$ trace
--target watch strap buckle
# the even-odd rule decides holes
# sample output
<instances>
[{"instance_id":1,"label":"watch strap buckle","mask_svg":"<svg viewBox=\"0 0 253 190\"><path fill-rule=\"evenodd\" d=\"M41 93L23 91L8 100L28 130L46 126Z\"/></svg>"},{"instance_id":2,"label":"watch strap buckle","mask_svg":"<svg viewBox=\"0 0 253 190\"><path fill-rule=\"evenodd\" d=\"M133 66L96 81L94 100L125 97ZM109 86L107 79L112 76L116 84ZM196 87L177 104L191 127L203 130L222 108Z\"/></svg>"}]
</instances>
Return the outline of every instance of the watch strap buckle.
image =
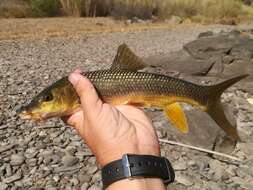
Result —
<instances>
[{"instance_id":1,"label":"watch strap buckle","mask_svg":"<svg viewBox=\"0 0 253 190\"><path fill-rule=\"evenodd\" d=\"M131 166L130 162L129 161L129 156L131 155L127 154L124 154L122 157L122 161L123 173L126 178L130 178L132 177Z\"/></svg>"},{"instance_id":2,"label":"watch strap buckle","mask_svg":"<svg viewBox=\"0 0 253 190\"><path fill-rule=\"evenodd\" d=\"M166 184L166 185L174 181L175 179L175 174L173 169L169 161L164 157L162 157L165 163L167 170L167 174L168 178L166 179L164 179L164 184Z\"/></svg>"}]
</instances>

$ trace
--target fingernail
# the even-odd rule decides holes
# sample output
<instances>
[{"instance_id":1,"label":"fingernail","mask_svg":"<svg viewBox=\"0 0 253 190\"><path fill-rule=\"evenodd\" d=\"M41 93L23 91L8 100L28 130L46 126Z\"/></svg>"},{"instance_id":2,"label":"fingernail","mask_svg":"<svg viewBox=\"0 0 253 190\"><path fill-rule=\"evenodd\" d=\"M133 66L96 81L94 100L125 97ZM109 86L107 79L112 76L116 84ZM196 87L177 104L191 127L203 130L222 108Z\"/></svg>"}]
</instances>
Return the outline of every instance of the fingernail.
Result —
<instances>
[{"instance_id":1,"label":"fingernail","mask_svg":"<svg viewBox=\"0 0 253 190\"><path fill-rule=\"evenodd\" d=\"M80 78L78 74L74 73L72 73L71 75L70 73L69 80L73 85L77 84L77 82L78 82Z\"/></svg>"},{"instance_id":2,"label":"fingernail","mask_svg":"<svg viewBox=\"0 0 253 190\"><path fill-rule=\"evenodd\" d=\"M82 73L82 70L81 69L78 69L74 70L74 73L78 73L78 74Z\"/></svg>"}]
</instances>

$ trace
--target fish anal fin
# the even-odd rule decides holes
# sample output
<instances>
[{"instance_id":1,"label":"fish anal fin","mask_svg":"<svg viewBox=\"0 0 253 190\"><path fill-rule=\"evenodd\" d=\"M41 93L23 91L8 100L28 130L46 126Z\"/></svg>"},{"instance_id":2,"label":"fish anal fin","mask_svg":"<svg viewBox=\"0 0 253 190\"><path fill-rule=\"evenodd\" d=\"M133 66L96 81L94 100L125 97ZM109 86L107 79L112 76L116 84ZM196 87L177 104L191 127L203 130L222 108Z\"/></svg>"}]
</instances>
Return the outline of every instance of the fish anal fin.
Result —
<instances>
[{"instance_id":1,"label":"fish anal fin","mask_svg":"<svg viewBox=\"0 0 253 190\"><path fill-rule=\"evenodd\" d=\"M124 70L133 71L137 71L146 67L146 65L141 58L134 54L130 48L125 44L123 44L118 47L118 50L113 62L110 69L113 70L117 69Z\"/></svg>"},{"instance_id":2,"label":"fish anal fin","mask_svg":"<svg viewBox=\"0 0 253 190\"><path fill-rule=\"evenodd\" d=\"M163 108L166 115L171 123L178 129L183 133L188 133L189 130L186 117L183 110L180 105L180 104L176 102L177 103L170 104Z\"/></svg>"}]
</instances>

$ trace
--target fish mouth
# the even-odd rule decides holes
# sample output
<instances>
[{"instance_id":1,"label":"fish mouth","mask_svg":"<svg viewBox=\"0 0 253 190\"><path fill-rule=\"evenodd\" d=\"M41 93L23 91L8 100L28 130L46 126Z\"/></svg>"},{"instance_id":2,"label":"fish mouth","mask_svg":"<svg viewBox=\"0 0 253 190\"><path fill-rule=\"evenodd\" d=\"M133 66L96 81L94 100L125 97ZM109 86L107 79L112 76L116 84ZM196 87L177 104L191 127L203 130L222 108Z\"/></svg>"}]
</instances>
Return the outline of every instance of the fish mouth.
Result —
<instances>
[{"instance_id":1,"label":"fish mouth","mask_svg":"<svg viewBox=\"0 0 253 190\"><path fill-rule=\"evenodd\" d=\"M51 118L55 117L59 118L61 117L70 115L74 113L79 110L81 109L75 109L77 110L58 112L43 113L39 112L32 112L24 110L19 112L18 114L21 119L26 120L32 120L36 122L42 122Z\"/></svg>"},{"instance_id":2,"label":"fish mouth","mask_svg":"<svg viewBox=\"0 0 253 190\"><path fill-rule=\"evenodd\" d=\"M31 113L26 111L21 111L23 112L19 113L19 117L24 120L30 120L39 121L43 121L43 119L40 114Z\"/></svg>"},{"instance_id":3,"label":"fish mouth","mask_svg":"<svg viewBox=\"0 0 253 190\"><path fill-rule=\"evenodd\" d=\"M19 113L19 116L21 119L28 120L32 119L32 115L29 113L25 111L21 111L23 112Z\"/></svg>"},{"instance_id":4,"label":"fish mouth","mask_svg":"<svg viewBox=\"0 0 253 190\"><path fill-rule=\"evenodd\" d=\"M24 120L32 120L36 122L42 122L48 119L55 117L61 117L67 115L65 114L60 114L56 112L54 113L43 113L45 114L37 113L33 113L25 111L21 111L23 112L19 113L19 117Z\"/></svg>"}]
</instances>

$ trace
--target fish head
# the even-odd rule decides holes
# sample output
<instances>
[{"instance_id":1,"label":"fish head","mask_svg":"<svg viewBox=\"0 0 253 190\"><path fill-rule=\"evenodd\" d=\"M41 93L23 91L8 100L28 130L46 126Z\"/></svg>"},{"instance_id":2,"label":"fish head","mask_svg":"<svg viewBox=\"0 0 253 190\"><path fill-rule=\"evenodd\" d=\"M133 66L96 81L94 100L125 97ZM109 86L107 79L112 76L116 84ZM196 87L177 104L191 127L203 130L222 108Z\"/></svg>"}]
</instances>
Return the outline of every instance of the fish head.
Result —
<instances>
[{"instance_id":1,"label":"fish head","mask_svg":"<svg viewBox=\"0 0 253 190\"><path fill-rule=\"evenodd\" d=\"M42 91L36 96L33 98L31 102L26 105L22 107L17 111L21 119L29 120L42 121L46 120L53 117L60 117L69 115L75 112L75 111L80 105L79 97L78 96L74 89L68 80L67 77L65 77L56 82Z\"/></svg>"}]
</instances>

